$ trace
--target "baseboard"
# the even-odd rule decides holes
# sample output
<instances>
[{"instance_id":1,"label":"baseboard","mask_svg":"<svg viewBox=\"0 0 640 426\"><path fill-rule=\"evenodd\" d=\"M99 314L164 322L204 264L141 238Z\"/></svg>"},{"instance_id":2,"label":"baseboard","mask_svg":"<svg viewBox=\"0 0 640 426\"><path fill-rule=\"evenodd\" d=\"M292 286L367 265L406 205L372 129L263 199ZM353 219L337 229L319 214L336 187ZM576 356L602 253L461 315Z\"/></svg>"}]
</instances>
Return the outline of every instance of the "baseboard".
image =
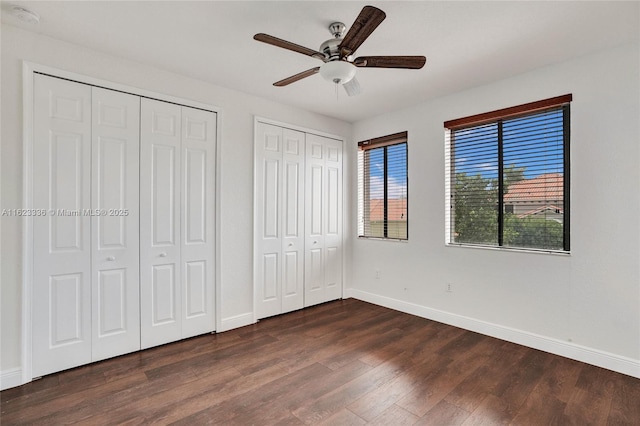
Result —
<instances>
[{"instance_id":1,"label":"baseboard","mask_svg":"<svg viewBox=\"0 0 640 426\"><path fill-rule=\"evenodd\" d=\"M0 372L0 390L5 390L10 388L19 386L23 384L22 379L22 368L14 368L6 370Z\"/></svg>"},{"instance_id":2,"label":"baseboard","mask_svg":"<svg viewBox=\"0 0 640 426\"><path fill-rule=\"evenodd\" d=\"M227 331L255 323L253 312L246 313L222 319L220 326L217 331L222 332Z\"/></svg>"},{"instance_id":3,"label":"baseboard","mask_svg":"<svg viewBox=\"0 0 640 426\"><path fill-rule=\"evenodd\" d=\"M428 319L454 326L525 346L551 353L628 375L633 377L640 378L640 361L568 342L484 321L427 307L351 288L345 290L345 296L364 301Z\"/></svg>"}]
</instances>

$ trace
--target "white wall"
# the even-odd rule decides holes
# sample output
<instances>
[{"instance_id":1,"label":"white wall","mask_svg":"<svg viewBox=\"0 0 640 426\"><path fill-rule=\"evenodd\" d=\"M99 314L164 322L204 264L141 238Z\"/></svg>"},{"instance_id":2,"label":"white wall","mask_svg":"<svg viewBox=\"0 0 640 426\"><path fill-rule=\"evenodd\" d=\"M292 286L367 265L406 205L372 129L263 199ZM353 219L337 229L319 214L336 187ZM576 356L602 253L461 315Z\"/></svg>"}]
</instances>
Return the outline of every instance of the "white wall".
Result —
<instances>
[{"instance_id":1,"label":"white wall","mask_svg":"<svg viewBox=\"0 0 640 426\"><path fill-rule=\"evenodd\" d=\"M409 134L409 242L403 243L355 239L356 214L348 214L346 250L349 294L479 330L530 345L536 335L542 344L560 342L595 353L594 359L582 359L596 363L609 354L619 371L631 366L640 377L640 214L639 45L631 45L593 55L356 123L353 127L347 123L314 114L34 34L3 24L1 36L1 209L22 207L22 59L135 87L215 105L222 108L221 173L221 251L222 319L232 319L252 312L253 119L256 115L342 136L348 141L345 159L347 212L356 212L356 186L354 141L407 130ZM572 254L563 256L452 247L444 246L444 121L572 92ZM0 373L20 368L22 235L20 220L3 217L1 222L0 331ZM447 283L453 283L453 293L444 292ZM380 279L375 279L375 269L380 270Z\"/></svg>"},{"instance_id":2,"label":"white wall","mask_svg":"<svg viewBox=\"0 0 640 426\"><path fill-rule=\"evenodd\" d=\"M639 45L633 44L558 64L505 80L355 123L352 137L356 141L407 130L409 138L409 239L408 243L376 241L353 238L349 295L481 331L640 376L640 233L639 146L640 88ZM561 95L573 93L571 111L571 255L553 255L445 246L444 143L443 121ZM453 293L445 292L446 283L452 283ZM356 192L356 180L351 178L351 191ZM356 200L351 201L351 211L356 211ZM380 279L375 279L375 269L380 270ZM355 159L355 143L350 156ZM353 230L357 218L351 217Z\"/></svg>"},{"instance_id":3,"label":"white wall","mask_svg":"<svg viewBox=\"0 0 640 426\"><path fill-rule=\"evenodd\" d=\"M222 108L222 131L220 168L221 172L221 193L219 199L221 210L221 262L222 320L234 324L252 317L253 303L252 259L253 253L253 137L254 115L338 135L350 140L351 124L293 108L259 98L104 54L21 30L3 23L1 37L1 122L1 208L19 208L23 206L22 144L22 60L29 61L121 84L209 104ZM2 261L0 289L1 317L0 373L20 369L21 355L21 269L22 233L20 219L3 217L1 224L1 249Z\"/></svg>"}]
</instances>

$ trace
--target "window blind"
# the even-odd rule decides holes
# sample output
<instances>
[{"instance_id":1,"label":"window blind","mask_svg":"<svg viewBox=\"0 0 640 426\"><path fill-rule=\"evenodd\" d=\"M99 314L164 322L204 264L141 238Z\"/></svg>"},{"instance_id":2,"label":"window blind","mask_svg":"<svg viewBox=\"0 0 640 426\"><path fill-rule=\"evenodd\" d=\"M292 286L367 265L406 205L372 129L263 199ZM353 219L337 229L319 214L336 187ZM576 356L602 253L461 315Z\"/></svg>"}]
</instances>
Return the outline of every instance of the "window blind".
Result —
<instances>
[{"instance_id":1,"label":"window blind","mask_svg":"<svg viewBox=\"0 0 640 426\"><path fill-rule=\"evenodd\" d=\"M560 97L448 122L448 171L448 206L447 241L451 243L562 251L569 251L569 103L571 95Z\"/></svg>"},{"instance_id":2,"label":"window blind","mask_svg":"<svg viewBox=\"0 0 640 426\"><path fill-rule=\"evenodd\" d=\"M408 240L408 209L407 148L407 132L401 132L396 134L360 142L358 156L358 173L359 177L358 190L359 194L358 201L359 221L358 232L360 237L369 237Z\"/></svg>"}]
</instances>

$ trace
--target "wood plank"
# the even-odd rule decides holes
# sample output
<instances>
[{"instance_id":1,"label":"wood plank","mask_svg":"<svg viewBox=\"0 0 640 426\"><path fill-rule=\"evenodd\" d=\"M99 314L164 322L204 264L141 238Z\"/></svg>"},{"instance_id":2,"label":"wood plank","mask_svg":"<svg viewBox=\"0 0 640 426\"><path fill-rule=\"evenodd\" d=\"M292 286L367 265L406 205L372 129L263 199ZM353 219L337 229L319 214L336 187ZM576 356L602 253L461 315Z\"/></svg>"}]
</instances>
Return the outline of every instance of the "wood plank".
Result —
<instances>
[{"instance_id":1,"label":"wood plank","mask_svg":"<svg viewBox=\"0 0 640 426\"><path fill-rule=\"evenodd\" d=\"M382 426L409 426L414 424L419 418L413 414L394 404L388 408L377 417L370 422L369 425Z\"/></svg>"},{"instance_id":2,"label":"wood plank","mask_svg":"<svg viewBox=\"0 0 640 426\"><path fill-rule=\"evenodd\" d=\"M367 424L366 421L349 410L344 408L320 423L320 425L329 426L341 425L342 426L361 426Z\"/></svg>"},{"instance_id":3,"label":"wood plank","mask_svg":"<svg viewBox=\"0 0 640 426\"><path fill-rule=\"evenodd\" d=\"M613 394L608 422L611 425L628 425L640 419L640 386L638 386L639 380L631 377L618 374L616 378L616 386Z\"/></svg>"},{"instance_id":4,"label":"wood plank","mask_svg":"<svg viewBox=\"0 0 640 426\"><path fill-rule=\"evenodd\" d=\"M607 423L612 401L611 396L595 393L582 389L576 387L571 397L566 406L562 423L572 425L581 425L585 426L594 425L602 425Z\"/></svg>"},{"instance_id":5,"label":"wood plank","mask_svg":"<svg viewBox=\"0 0 640 426\"><path fill-rule=\"evenodd\" d=\"M404 353L372 369L366 373L344 385L337 387L332 391L315 400L309 400L302 406L294 411L294 414L306 423L312 423L319 422L344 408L352 402L382 385L395 377L407 369L409 364L406 362L408 355Z\"/></svg>"},{"instance_id":6,"label":"wood plank","mask_svg":"<svg viewBox=\"0 0 640 426\"><path fill-rule=\"evenodd\" d=\"M540 424L577 425L596 424L629 425L640 419L640 380L613 372L349 298L264 320L256 324L216 335L209 334L54 374L29 384L0 392L1 424L123 424L127 425L215 423L229 425L294 425L317 423L332 425L377 423L395 425L404 422L419 424Z\"/></svg>"},{"instance_id":7,"label":"wood plank","mask_svg":"<svg viewBox=\"0 0 640 426\"><path fill-rule=\"evenodd\" d=\"M440 356L436 353L433 353L423 359L423 362L416 365L402 373L392 380L369 392L348 406L349 409L361 417L366 420L372 420L407 394L413 391L415 388L451 363L451 359Z\"/></svg>"},{"instance_id":8,"label":"wood plank","mask_svg":"<svg viewBox=\"0 0 640 426\"><path fill-rule=\"evenodd\" d=\"M496 342L496 350L488 362L479 367L453 389L450 393L445 396L444 400L468 412L473 412L485 399L490 393L495 392L496 386L514 369L516 364L526 355L527 351L516 345Z\"/></svg>"},{"instance_id":9,"label":"wood plank","mask_svg":"<svg viewBox=\"0 0 640 426\"><path fill-rule=\"evenodd\" d=\"M470 416L469 412L454 405L444 400L442 400L432 408L414 424L416 426L425 425L440 425L455 426L460 425Z\"/></svg>"},{"instance_id":10,"label":"wood plank","mask_svg":"<svg viewBox=\"0 0 640 426\"><path fill-rule=\"evenodd\" d=\"M442 350L437 351L438 355L452 357L453 361L444 368L435 372L416 385L414 389L395 403L421 418L424 415L474 371L489 361L496 349L495 343L490 339L484 339L475 333L466 333L444 346Z\"/></svg>"}]
</instances>

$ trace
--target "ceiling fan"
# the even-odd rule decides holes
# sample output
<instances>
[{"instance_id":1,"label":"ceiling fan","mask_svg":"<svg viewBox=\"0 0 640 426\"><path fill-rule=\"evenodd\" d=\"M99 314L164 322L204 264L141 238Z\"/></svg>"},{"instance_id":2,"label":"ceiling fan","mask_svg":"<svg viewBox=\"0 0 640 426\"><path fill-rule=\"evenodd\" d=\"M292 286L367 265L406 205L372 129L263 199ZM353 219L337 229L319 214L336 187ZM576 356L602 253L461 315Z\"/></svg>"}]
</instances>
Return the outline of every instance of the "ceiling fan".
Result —
<instances>
[{"instance_id":1,"label":"ceiling fan","mask_svg":"<svg viewBox=\"0 0 640 426\"><path fill-rule=\"evenodd\" d=\"M259 41L316 58L324 62L324 64L299 73L274 83L274 86L282 87L318 73L330 82L343 85L349 96L360 94L360 86L355 78L356 68L391 68L420 69L426 64L426 58L422 56L363 56L353 59L352 55L387 16L383 11L373 6L365 6L362 10L345 36L346 25L340 22L334 22L328 28L334 38L324 42L317 51L279 38L262 33L256 34L253 38Z\"/></svg>"}]
</instances>

